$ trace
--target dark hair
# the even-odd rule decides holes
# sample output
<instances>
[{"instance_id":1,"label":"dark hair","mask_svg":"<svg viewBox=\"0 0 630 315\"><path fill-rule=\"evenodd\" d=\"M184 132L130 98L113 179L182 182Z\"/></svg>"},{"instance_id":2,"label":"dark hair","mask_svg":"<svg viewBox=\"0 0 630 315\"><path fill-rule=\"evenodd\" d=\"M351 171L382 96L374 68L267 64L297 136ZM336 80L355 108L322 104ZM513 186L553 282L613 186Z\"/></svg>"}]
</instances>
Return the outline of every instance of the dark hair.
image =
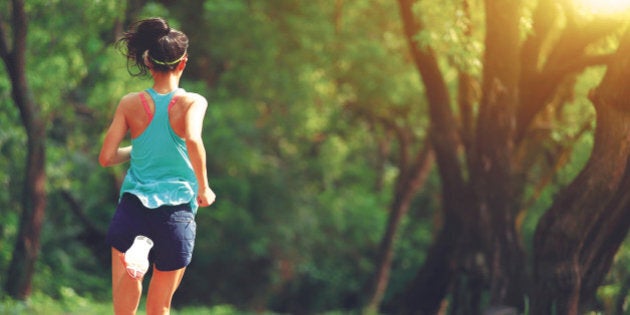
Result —
<instances>
[{"instance_id":1,"label":"dark hair","mask_svg":"<svg viewBox=\"0 0 630 315\"><path fill-rule=\"evenodd\" d=\"M129 73L134 76L146 75L150 67L145 62L145 52L152 69L157 71L166 72L174 70L186 54L189 41L186 35L180 31L170 28L166 20L162 18L149 18L135 23L131 26L130 30L124 33L122 38L117 41L116 45L127 58L127 65ZM134 66L138 67L139 72L135 73L130 69Z\"/></svg>"}]
</instances>

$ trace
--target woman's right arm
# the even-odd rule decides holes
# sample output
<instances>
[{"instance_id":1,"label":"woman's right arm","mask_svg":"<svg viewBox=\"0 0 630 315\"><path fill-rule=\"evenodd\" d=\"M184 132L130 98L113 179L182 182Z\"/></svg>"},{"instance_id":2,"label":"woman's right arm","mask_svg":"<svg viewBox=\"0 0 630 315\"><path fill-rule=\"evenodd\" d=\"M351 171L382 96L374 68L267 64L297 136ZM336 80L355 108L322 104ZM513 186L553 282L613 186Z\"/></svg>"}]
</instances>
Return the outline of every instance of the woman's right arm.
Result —
<instances>
[{"instance_id":1,"label":"woman's right arm","mask_svg":"<svg viewBox=\"0 0 630 315\"><path fill-rule=\"evenodd\" d=\"M208 105L206 99L200 95L194 94L194 100L186 112L185 121L185 133L184 137L189 156L198 184L198 200L199 206L205 207L211 205L215 200L216 196L210 187L207 176L206 159L206 152L202 137L203 120Z\"/></svg>"}]
</instances>

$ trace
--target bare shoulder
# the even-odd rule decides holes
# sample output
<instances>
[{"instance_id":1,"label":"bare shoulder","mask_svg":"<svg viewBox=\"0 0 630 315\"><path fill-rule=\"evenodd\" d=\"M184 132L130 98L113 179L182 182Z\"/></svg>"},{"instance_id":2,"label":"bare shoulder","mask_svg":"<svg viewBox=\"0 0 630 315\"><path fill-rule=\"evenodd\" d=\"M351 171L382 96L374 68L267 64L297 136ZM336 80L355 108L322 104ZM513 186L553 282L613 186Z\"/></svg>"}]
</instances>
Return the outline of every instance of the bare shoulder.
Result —
<instances>
[{"instance_id":1,"label":"bare shoulder","mask_svg":"<svg viewBox=\"0 0 630 315\"><path fill-rule=\"evenodd\" d=\"M205 97L197 93L191 92L187 92L181 95L181 102L188 108L206 108L208 104L207 105L207 101Z\"/></svg>"},{"instance_id":2,"label":"bare shoulder","mask_svg":"<svg viewBox=\"0 0 630 315\"><path fill-rule=\"evenodd\" d=\"M197 93L191 92L187 92L182 95L182 99L187 103L191 103L190 104L194 103L203 104L207 104L207 101L205 97Z\"/></svg>"},{"instance_id":3,"label":"bare shoulder","mask_svg":"<svg viewBox=\"0 0 630 315\"><path fill-rule=\"evenodd\" d=\"M137 104L139 101L139 94L143 92L132 92L127 94L122 97L119 103L119 107L126 109Z\"/></svg>"},{"instance_id":4,"label":"bare shoulder","mask_svg":"<svg viewBox=\"0 0 630 315\"><path fill-rule=\"evenodd\" d=\"M143 93L141 92L130 92L122 97L121 99L121 103L127 103L138 99L140 93Z\"/></svg>"}]
</instances>

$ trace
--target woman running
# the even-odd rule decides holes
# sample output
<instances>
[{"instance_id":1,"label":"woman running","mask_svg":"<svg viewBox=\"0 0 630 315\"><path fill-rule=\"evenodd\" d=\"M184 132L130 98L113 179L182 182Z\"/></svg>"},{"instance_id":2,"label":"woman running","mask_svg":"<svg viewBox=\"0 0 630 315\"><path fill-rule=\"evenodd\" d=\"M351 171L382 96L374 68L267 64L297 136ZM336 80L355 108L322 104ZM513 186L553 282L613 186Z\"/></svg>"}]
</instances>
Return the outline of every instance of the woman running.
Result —
<instances>
[{"instance_id":1,"label":"woman running","mask_svg":"<svg viewBox=\"0 0 630 315\"><path fill-rule=\"evenodd\" d=\"M130 265L131 255L124 255L138 236L152 244L148 259L153 267L146 303L146 314L169 314L172 297L180 283L186 268L191 260L196 231L195 215L198 207L207 207L215 201L215 195L209 186L206 169L206 153L202 139L202 127L207 105L206 99L199 94L187 92L179 87L179 82L188 60L188 37L183 33L170 27L163 18L152 18L135 23L118 42L127 58L129 73L134 76L150 73L153 79L153 86L145 90L128 94L120 100L111 124L105 136L99 158L101 166L111 166L130 160L130 165L121 188L120 198L107 235L107 242L112 248L112 292L115 314L135 314L142 294L142 278L146 271ZM120 147L128 132L131 138L131 146ZM131 73L132 66L138 67L139 72Z\"/></svg>"}]
</instances>

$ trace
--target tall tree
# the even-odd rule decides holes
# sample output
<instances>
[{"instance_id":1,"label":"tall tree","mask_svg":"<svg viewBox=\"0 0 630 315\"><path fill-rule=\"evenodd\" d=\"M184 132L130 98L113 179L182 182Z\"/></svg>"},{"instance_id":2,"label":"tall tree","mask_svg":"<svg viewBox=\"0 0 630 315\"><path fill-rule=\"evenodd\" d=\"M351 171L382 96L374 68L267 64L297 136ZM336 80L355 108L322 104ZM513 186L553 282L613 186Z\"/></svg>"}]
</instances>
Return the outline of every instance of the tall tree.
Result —
<instances>
[{"instance_id":1,"label":"tall tree","mask_svg":"<svg viewBox=\"0 0 630 315\"><path fill-rule=\"evenodd\" d=\"M45 184L46 180L45 157L46 123L29 87L26 75L26 43L28 22L24 8L24 0L12 0L11 5L11 11L10 24L4 20L4 16L0 15L0 53L12 85L12 97L15 105L20 113L21 119L27 135L27 151L26 170L22 200L22 213L15 248L10 266L5 279L5 287L10 295L18 299L26 299L31 292L31 285L36 261L39 253L41 229L46 206L46 197ZM12 26L12 31L6 29L7 24Z\"/></svg>"},{"instance_id":2,"label":"tall tree","mask_svg":"<svg viewBox=\"0 0 630 315\"><path fill-rule=\"evenodd\" d=\"M523 306L528 280L524 273L526 261L517 219L525 204L525 188L529 185L545 185L544 176L534 179L528 175L541 161L538 156L547 151L550 165L562 163L563 152L571 149L571 145L552 141L551 132L541 132L543 124L559 124L546 116L545 111L558 108L570 98L575 76L591 65L602 64L611 56L607 54L594 54L586 49L617 30L619 23L604 23L600 20L581 21L569 1L538 1L532 13L532 30L523 38L521 21L525 13L525 2L512 0L454 1L459 7L456 12L469 12L469 5L483 6L484 17L479 28L485 30L483 40L482 72L477 76L467 77L466 69L452 62L452 66L460 72L459 89L450 89L440 54L433 48L435 42L423 40L429 26L423 20L427 18L417 6L429 4L412 0L399 0L400 15L413 60L421 77L429 106L431 144L434 149L442 186L442 202L443 224L437 234L424 264L403 294L395 300L399 313L434 314L440 307L447 294L452 294L451 313L456 314L479 314L483 292L489 296L489 305L506 305L518 308ZM475 80L481 82L480 97L472 100L466 96ZM565 223L577 218L576 214L567 212ZM576 207L588 207L588 203L577 201ZM567 20L564 24L555 24L561 16ZM449 96L452 90L460 92L457 98ZM545 226L551 215L542 219L541 226ZM621 226L615 235L626 235ZM470 111L469 104L477 104L476 110ZM606 271L606 266L599 264L599 270ZM565 244L560 237L555 245ZM582 193L586 187L577 185ZM554 147L551 153L545 146ZM547 247L552 251L553 241Z\"/></svg>"}]
</instances>

